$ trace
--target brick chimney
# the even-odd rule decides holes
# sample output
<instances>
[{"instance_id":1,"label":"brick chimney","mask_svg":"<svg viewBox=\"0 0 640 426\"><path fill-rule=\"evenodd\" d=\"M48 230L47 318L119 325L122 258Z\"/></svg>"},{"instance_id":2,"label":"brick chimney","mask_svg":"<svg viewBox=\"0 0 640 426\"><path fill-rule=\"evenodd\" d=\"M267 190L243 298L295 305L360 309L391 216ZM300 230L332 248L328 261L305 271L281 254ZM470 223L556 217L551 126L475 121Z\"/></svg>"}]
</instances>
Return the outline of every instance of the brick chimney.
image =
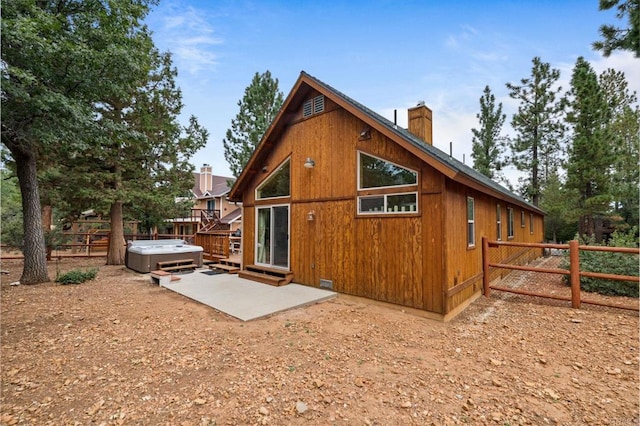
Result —
<instances>
[{"instance_id":1,"label":"brick chimney","mask_svg":"<svg viewBox=\"0 0 640 426\"><path fill-rule=\"evenodd\" d=\"M425 105L424 101L420 101L416 107L410 108L408 110L408 128L409 132L431 145L433 144L432 127L432 111L427 107Z\"/></svg>"},{"instance_id":2,"label":"brick chimney","mask_svg":"<svg viewBox=\"0 0 640 426\"><path fill-rule=\"evenodd\" d=\"M212 190L212 167L208 164L204 164L201 168L200 175L200 179L199 186L202 193Z\"/></svg>"}]
</instances>

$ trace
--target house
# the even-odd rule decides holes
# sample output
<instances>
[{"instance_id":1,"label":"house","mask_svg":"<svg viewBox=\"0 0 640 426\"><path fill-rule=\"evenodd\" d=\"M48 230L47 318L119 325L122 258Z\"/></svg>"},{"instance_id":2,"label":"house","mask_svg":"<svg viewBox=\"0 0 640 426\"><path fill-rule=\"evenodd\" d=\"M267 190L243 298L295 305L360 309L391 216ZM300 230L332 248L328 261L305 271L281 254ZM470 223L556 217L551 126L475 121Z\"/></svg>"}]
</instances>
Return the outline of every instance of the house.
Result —
<instances>
[{"instance_id":1,"label":"house","mask_svg":"<svg viewBox=\"0 0 640 426\"><path fill-rule=\"evenodd\" d=\"M458 313L480 294L482 285L481 237L534 243L543 241L543 212L520 197L432 146L432 112L422 103L408 111L408 129L404 129L303 71L227 198L243 204L243 269L240 276L261 280L269 276L280 276L289 281L422 310L429 316L446 320ZM513 262L526 262L540 255L540 250L502 247L499 254Z\"/></svg>"},{"instance_id":2,"label":"house","mask_svg":"<svg viewBox=\"0 0 640 426\"><path fill-rule=\"evenodd\" d=\"M240 204L227 201L227 196L235 179L212 174L212 167L208 164L204 164L199 171L194 173L194 185L191 191L192 195L191 199L194 203L189 217L170 219L167 223L172 225L171 234L187 239L197 233L202 232L226 230L235 231L241 228L242 212Z\"/></svg>"}]
</instances>

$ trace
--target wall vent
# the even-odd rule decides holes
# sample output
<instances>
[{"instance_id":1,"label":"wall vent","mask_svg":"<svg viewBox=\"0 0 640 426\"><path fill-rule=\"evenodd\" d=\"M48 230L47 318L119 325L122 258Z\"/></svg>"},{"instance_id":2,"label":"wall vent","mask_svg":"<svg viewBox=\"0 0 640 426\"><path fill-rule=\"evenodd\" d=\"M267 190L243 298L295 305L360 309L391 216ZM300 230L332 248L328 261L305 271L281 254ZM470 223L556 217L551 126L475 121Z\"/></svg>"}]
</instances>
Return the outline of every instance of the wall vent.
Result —
<instances>
[{"instance_id":1,"label":"wall vent","mask_svg":"<svg viewBox=\"0 0 640 426\"><path fill-rule=\"evenodd\" d=\"M313 100L308 100L304 102L303 107L303 117L305 117L305 118L310 116L313 114L312 101Z\"/></svg>"},{"instance_id":2,"label":"wall vent","mask_svg":"<svg viewBox=\"0 0 640 426\"><path fill-rule=\"evenodd\" d=\"M316 97L313 100L313 113L316 114L324 111L324 97L325 96L321 95Z\"/></svg>"},{"instance_id":3,"label":"wall vent","mask_svg":"<svg viewBox=\"0 0 640 426\"><path fill-rule=\"evenodd\" d=\"M320 288L328 289L332 290L333 288L333 281L324 279L320 279Z\"/></svg>"}]
</instances>

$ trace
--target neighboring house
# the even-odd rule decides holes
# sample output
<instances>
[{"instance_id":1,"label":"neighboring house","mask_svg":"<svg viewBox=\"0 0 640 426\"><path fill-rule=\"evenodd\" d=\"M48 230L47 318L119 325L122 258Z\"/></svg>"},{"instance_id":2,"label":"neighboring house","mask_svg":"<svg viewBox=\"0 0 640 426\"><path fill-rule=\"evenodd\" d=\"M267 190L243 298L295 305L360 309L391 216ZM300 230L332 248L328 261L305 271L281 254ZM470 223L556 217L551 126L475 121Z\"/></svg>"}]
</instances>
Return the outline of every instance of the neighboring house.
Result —
<instances>
[{"instance_id":1,"label":"neighboring house","mask_svg":"<svg viewBox=\"0 0 640 426\"><path fill-rule=\"evenodd\" d=\"M235 231L241 228L242 212L240 204L227 201L227 196L235 179L212 174L212 167L208 164L204 164L198 172L194 173L194 185L192 192L194 204L189 217L172 219L167 222L173 224L172 235L184 237L191 236L199 232L226 230Z\"/></svg>"},{"instance_id":2,"label":"neighboring house","mask_svg":"<svg viewBox=\"0 0 640 426\"><path fill-rule=\"evenodd\" d=\"M298 283L419 309L429 312L428 316L447 319L459 312L480 294L482 285L481 238L534 242L543 241L543 212L515 194L432 146L432 113L423 103L409 110L409 130L403 129L303 71L229 195L230 200L243 202L243 277L259 279L261 275L281 274ZM540 255L540 250L501 247L495 251L514 262L525 262Z\"/></svg>"}]
</instances>

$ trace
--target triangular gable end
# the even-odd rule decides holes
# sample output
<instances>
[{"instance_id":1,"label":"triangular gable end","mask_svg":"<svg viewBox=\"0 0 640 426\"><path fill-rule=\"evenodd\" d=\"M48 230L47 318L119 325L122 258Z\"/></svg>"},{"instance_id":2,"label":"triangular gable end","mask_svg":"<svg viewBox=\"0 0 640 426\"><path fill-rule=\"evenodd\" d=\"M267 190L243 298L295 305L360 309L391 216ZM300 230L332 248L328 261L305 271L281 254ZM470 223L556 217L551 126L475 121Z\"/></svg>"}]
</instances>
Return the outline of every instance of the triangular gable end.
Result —
<instances>
[{"instance_id":1,"label":"triangular gable end","mask_svg":"<svg viewBox=\"0 0 640 426\"><path fill-rule=\"evenodd\" d=\"M308 97L310 91L315 91L325 96L372 128L384 135L423 161L449 178L480 191L499 198L507 197L516 204L541 213L541 210L462 163L452 158L376 113L331 87L302 71L274 120L268 128L259 144L231 190L228 199L232 201L242 201L242 195L250 181L250 177L261 171L259 166L268 154L282 132L286 122L285 118L290 114L294 114Z\"/></svg>"}]
</instances>

